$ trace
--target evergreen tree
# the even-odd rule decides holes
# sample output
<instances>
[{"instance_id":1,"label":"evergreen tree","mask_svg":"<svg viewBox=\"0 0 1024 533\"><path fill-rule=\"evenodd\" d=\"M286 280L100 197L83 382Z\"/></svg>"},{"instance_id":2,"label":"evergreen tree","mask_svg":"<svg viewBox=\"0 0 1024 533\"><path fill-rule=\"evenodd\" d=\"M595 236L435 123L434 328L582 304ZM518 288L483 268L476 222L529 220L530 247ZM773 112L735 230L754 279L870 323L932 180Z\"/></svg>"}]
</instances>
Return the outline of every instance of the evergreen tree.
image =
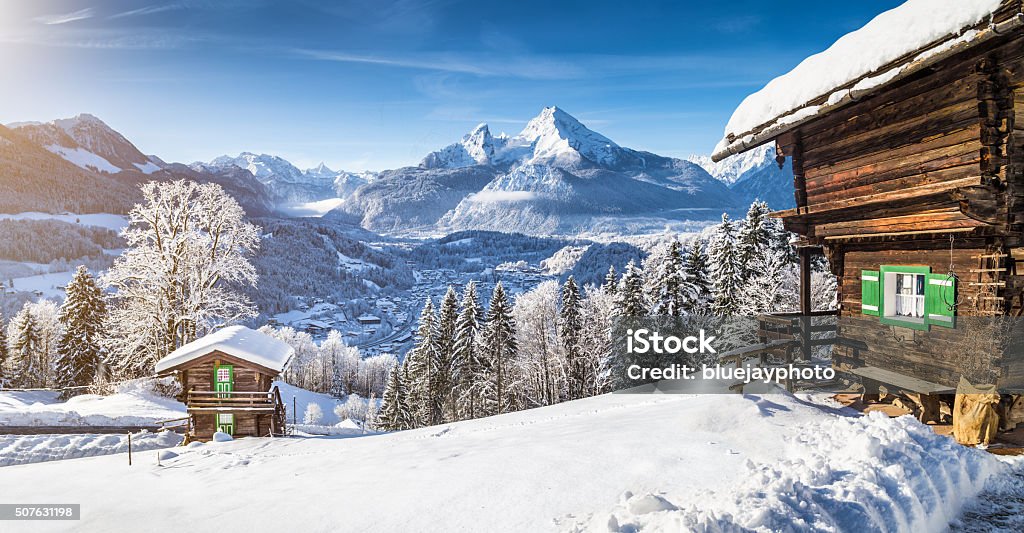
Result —
<instances>
[{"instance_id":1,"label":"evergreen tree","mask_svg":"<svg viewBox=\"0 0 1024 533\"><path fill-rule=\"evenodd\" d=\"M376 417L374 427L378 429L388 431L397 431L414 428L414 423L412 413L407 400L407 390L404 382L402 365L395 365L392 370L382 398L382 402L380 410Z\"/></svg>"},{"instance_id":2,"label":"evergreen tree","mask_svg":"<svg viewBox=\"0 0 1024 533\"><path fill-rule=\"evenodd\" d=\"M461 310L457 321L452 365L457 383L457 419L470 419L475 417L480 404L477 383L475 378L483 374L480 352L477 348L478 336L481 326L480 322L484 315L478 300L475 282L471 281L464 288L461 306Z\"/></svg>"},{"instance_id":3,"label":"evergreen tree","mask_svg":"<svg viewBox=\"0 0 1024 533\"><path fill-rule=\"evenodd\" d=\"M563 286L561 294L561 304L559 314L558 335L566 359L567 373L566 377L567 385L567 399L572 400L587 396L587 366L581 353L582 317L581 300L579 290L574 278L570 275Z\"/></svg>"},{"instance_id":4,"label":"evergreen tree","mask_svg":"<svg viewBox=\"0 0 1024 533\"><path fill-rule=\"evenodd\" d=\"M435 333L435 347L434 351L436 371L432 385L433 392L432 397L435 404L434 409L439 413L441 418L438 423L456 420L453 393L457 377L454 364L455 343L458 323L459 309L458 299L454 290L450 285L441 303L438 319L437 329Z\"/></svg>"},{"instance_id":5,"label":"evergreen tree","mask_svg":"<svg viewBox=\"0 0 1024 533\"><path fill-rule=\"evenodd\" d=\"M698 239L692 243L686 258L684 269L686 273L683 292L686 298L683 309L690 314L706 314L711 300L711 284L708 278L708 259L705 249L705 243Z\"/></svg>"},{"instance_id":6,"label":"evergreen tree","mask_svg":"<svg viewBox=\"0 0 1024 533\"><path fill-rule=\"evenodd\" d=\"M80 266L66 288L66 298L60 309L58 316L64 331L59 341L57 352L56 372L58 387L80 387L92 384L96 378L102 358L100 339L106 308L102 293L95 279L84 266Z\"/></svg>"},{"instance_id":7,"label":"evergreen tree","mask_svg":"<svg viewBox=\"0 0 1024 533\"><path fill-rule=\"evenodd\" d=\"M515 323L512 314L511 304L501 283L498 282L493 290L487 317L487 323L483 332L483 356L485 363L482 369L484 376L480 381L484 384L481 391L482 409L485 414L499 414L513 410L515 406L513 364L518 352Z\"/></svg>"},{"instance_id":8,"label":"evergreen tree","mask_svg":"<svg viewBox=\"0 0 1024 533\"><path fill-rule=\"evenodd\" d=\"M432 301L428 295L421 313L416 345L406 356L410 404L417 426L436 424L440 417L436 409L436 403L433 396L433 386L436 370L436 318Z\"/></svg>"},{"instance_id":9,"label":"evergreen tree","mask_svg":"<svg viewBox=\"0 0 1024 533\"><path fill-rule=\"evenodd\" d=\"M605 276L602 288L606 293L614 295L617 290L618 280L616 271L614 265L610 265L607 273Z\"/></svg>"},{"instance_id":10,"label":"evergreen tree","mask_svg":"<svg viewBox=\"0 0 1024 533\"><path fill-rule=\"evenodd\" d=\"M714 314L721 316L727 316L735 314L737 310L736 291L738 284L738 275L736 267L735 238L733 225L727 214L723 213L722 220L710 242L708 252L712 285L712 298L711 309Z\"/></svg>"},{"instance_id":11,"label":"evergreen tree","mask_svg":"<svg viewBox=\"0 0 1024 533\"><path fill-rule=\"evenodd\" d=\"M749 207L746 218L739 228L736 239L736 266L738 279L740 284L744 283L753 273L755 266L755 261L759 255L766 253L773 243L772 234L767 216L771 212L765 202L755 200Z\"/></svg>"},{"instance_id":12,"label":"evergreen tree","mask_svg":"<svg viewBox=\"0 0 1024 533\"><path fill-rule=\"evenodd\" d=\"M673 240L663 257L658 258L657 264L651 265L652 269L644 269L652 272L650 282L652 299L654 303L652 313L658 315L677 316L681 315L685 307L684 288L684 279L682 248L678 240Z\"/></svg>"},{"instance_id":13,"label":"evergreen tree","mask_svg":"<svg viewBox=\"0 0 1024 533\"><path fill-rule=\"evenodd\" d=\"M40 343L39 332L27 303L14 317L8 327L8 339L10 351L12 374L12 379L15 385L21 387L31 387L39 384L43 371L40 364Z\"/></svg>"},{"instance_id":14,"label":"evergreen tree","mask_svg":"<svg viewBox=\"0 0 1024 533\"><path fill-rule=\"evenodd\" d=\"M783 271L785 267L784 258L781 253L768 249L753 258L752 272L741 288L738 309L741 314L749 316L770 312L781 311L786 298Z\"/></svg>"},{"instance_id":15,"label":"evergreen tree","mask_svg":"<svg viewBox=\"0 0 1024 533\"><path fill-rule=\"evenodd\" d=\"M621 280L620 286L617 293L617 314L620 316L634 318L646 316L648 313L648 309L644 296L643 283L644 283L642 270L637 267L634 261L631 260L627 265Z\"/></svg>"}]
</instances>

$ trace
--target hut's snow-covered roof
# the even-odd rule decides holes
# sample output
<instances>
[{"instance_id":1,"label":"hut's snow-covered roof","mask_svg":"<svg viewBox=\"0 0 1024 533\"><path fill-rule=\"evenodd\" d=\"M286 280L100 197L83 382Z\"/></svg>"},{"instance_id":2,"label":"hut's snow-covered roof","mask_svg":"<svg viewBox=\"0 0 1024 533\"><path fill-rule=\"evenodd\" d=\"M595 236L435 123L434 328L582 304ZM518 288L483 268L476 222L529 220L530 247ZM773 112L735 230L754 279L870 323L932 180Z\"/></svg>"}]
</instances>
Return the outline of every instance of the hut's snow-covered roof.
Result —
<instances>
[{"instance_id":1,"label":"hut's snow-covered roof","mask_svg":"<svg viewBox=\"0 0 1024 533\"><path fill-rule=\"evenodd\" d=\"M208 354L214 351L219 351L277 372L282 371L294 353L294 349L285 342L255 330L242 326L231 326L219 330L180 347L156 363L155 369L158 373L178 366Z\"/></svg>"},{"instance_id":2,"label":"hut's snow-covered roof","mask_svg":"<svg viewBox=\"0 0 1024 533\"><path fill-rule=\"evenodd\" d=\"M977 27L991 17L1004 0L909 0L903 4L878 15L861 28L843 36L827 49L804 60L789 72L770 81L764 88L746 97L734 112L725 128L724 137L715 148L713 158L717 160L754 147L770 139L757 134L766 131L778 131L826 112L852 93L880 87L894 79L911 64L950 48L968 45L980 34Z\"/></svg>"}]
</instances>

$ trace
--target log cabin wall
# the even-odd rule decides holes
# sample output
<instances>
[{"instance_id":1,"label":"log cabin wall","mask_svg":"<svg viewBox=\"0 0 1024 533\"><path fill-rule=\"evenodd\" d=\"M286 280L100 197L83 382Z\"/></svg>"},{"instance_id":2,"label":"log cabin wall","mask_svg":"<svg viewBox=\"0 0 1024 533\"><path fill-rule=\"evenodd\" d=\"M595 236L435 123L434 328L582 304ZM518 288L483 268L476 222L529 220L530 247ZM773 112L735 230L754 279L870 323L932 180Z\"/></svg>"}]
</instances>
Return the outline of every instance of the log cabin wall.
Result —
<instances>
[{"instance_id":1,"label":"log cabin wall","mask_svg":"<svg viewBox=\"0 0 1024 533\"><path fill-rule=\"evenodd\" d=\"M821 246L839 280L840 315L854 319L842 322L842 336L860 342L859 347L836 346L833 353L837 367L879 367L951 387L958 385L961 362L953 354L959 330L934 327L910 343L874 318L861 315L861 270L877 271L881 265L929 266L933 273L946 273L951 262L950 235L954 236L952 262L960 279L957 291L962 304L955 310L959 316L1024 316L1024 272L1018 273L1017 263L1024 258L1024 37L1018 32L963 52L858 102L807 123L777 139L778 151L792 158L797 209L782 213L787 228L804 236L809 245ZM1018 11L1020 2L1009 2L1001 20ZM985 265L988 256L1002 256Z\"/></svg>"},{"instance_id":2,"label":"log cabin wall","mask_svg":"<svg viewBox=\"0 0 1024 533\"><path fill-rule=\"evenodd\" d=\"M182 370L181 380L183 395L189 390L202 391L213 391L214 368L215 362L220 358L223 364L229 364L234 365L235 390L241 392L259 392L270 391L272 384L272 377L250 367L245 367L243 363L220 352L215 351L199 360L194 366L190 366Z\"/></svg>"}]
</instances>

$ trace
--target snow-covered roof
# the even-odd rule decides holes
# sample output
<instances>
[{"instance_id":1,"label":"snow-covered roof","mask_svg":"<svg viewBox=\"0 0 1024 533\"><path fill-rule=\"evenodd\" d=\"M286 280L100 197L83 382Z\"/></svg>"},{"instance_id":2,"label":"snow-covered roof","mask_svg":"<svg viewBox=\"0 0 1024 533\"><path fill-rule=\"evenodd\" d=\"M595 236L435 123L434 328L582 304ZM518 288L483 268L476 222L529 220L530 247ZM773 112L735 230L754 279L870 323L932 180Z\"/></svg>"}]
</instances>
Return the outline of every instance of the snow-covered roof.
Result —
<instances>
[{"instance_id":1,"label":"snow-covered roof","mask_svg":"<svg viewBox=\"0 0 1024 533\"><path fill-rule=\"evenodd\" d=\"M294 353L294 349L285 342L255 330L242 326L230 326L183 345L156 363L155 369L158 373L196 359L216 350L278 372L282 371Z\"/></svg>"},{"instance_id":2,"label":"snow-covered roof","mask_svg":"<svg viewBox=\"0 0 1024 533\"><path fill-rule=\"evenodd\" d=\"M824 51L807 58L789 72L772 80L761 90L746 97L734 112L725 129L724 136L712 153L715 161L754 147L797 125L848 103L854 94L862 95L869 90L874 90L901 77L910 68L942 53L971 46L995 33L994 28L979 28L980 24L987 21L1005 0L909 0L903 4L878 15L861 28L842 37Z\"/></svg>"}]
</instances>

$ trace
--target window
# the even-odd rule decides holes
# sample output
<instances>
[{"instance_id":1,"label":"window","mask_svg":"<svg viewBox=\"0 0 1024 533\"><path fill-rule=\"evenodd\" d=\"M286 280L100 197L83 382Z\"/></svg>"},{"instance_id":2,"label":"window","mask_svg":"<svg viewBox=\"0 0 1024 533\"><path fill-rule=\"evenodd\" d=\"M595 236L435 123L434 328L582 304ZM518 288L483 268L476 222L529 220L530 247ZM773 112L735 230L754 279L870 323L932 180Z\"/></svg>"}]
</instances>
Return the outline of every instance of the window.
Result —
<instances>
[{"instance_id":1,"label":"window","mask_svg":"<svg viewBox=\"0 0 1024 533\"><path fill-rule=\"evenodd\" d=\"M951 303L955 301L956 279L944 274L932 274L928 266L882 265L878 271L861 270L861 314L879 316L881 323L926 330L932 325L947 327L954 327L955 306Z\"/></svg>"},{"instance_id":2,"label":"window","mask_svg":"<svg viewBox=\"0 0 1024 533\"><path fill-rule=\"evenodd\" d=\"M925 319L925 274L887 273L885 286L887 306L884 311L886 317L903 317L911 319Z\"/></svg>"},{"instance_id":3,"label":"window","mask_svg":"<svg viewBox=\"0 0 1024 533\"><path fill-rule=\"evenodd\" d=\"M218 416L218 424L233 424L233 414L220 413Z\"/></svg>"}]
</instances>

